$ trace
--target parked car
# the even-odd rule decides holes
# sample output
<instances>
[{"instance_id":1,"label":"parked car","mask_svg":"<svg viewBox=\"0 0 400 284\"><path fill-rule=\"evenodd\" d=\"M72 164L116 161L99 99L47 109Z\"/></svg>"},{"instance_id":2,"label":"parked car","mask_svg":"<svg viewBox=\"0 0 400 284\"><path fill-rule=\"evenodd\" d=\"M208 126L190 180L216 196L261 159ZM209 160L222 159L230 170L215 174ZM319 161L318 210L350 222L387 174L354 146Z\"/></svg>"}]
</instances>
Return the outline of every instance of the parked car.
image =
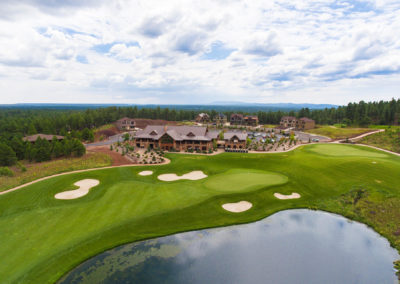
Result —
<instances>
[{"instance_id":1,"label":"parked car","mask_svg":"<svg viewBox=\"0 0 400 284\"><path fill-rule=\"evenodd\" d=\"M318 138L314 138L313 137L312 142L319 142L319 139Z\"/></svg>"}]
</instances>

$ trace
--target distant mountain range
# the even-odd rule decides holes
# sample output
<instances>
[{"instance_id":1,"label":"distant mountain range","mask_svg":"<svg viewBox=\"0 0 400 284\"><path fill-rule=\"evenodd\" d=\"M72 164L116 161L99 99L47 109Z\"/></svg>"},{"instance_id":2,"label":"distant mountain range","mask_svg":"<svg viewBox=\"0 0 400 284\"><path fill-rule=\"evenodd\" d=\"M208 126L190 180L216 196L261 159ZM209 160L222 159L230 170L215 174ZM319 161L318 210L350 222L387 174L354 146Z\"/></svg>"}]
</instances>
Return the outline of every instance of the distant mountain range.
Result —
<instances>
[{"instance_id":1,"label":"distant mountain range","mask_svg":"<svg viewBox=\"0 0 400 284\"><path fill-rule=\"evenodd\" d=\"M227 101L218 101L210 104L210 105L227 106L237 106L258 107L269 107L273 108L290 109L299 109L303 108L316 109L335 108L339 106L338 105L328 104L318 104L302 103L298 104L292 103L249 103L245 102Z\"/></svg>"},{"instance_id":2,"label":"distant mountain range","mask_svg":"<svg viewBox=\"0 0 400 284\"><path fill-rule=\"evenodd\" d=\"M154 108L158 107L179 110L208 111L213 110L220 112L240 111L243 112L252 113L260 111L294 111L299 110L302 108L317 109L334 108L338 107L337 105L327 104L315 104L305 103L301 104L287 103L252 103L232 101L232 102L221 101L208 104L187 105L171 104L162 104L158 105L154 104L83 104L71 104L49 103L25 103L4 105L0 105L0 108L11 108L34 109L45 109L64 110L62 109L79 110L93 108L112 107L110 106L124 107L135 106L139 108Z\"/></svg>"}]
</instances>

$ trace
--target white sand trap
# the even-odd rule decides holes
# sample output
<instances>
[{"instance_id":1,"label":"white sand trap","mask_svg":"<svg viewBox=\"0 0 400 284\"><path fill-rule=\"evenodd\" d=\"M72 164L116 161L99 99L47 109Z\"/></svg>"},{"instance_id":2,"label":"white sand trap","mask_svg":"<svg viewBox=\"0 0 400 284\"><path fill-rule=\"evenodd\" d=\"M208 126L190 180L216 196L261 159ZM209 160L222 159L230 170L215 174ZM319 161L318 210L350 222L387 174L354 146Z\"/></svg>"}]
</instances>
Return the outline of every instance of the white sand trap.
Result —
<instances>
[{"instance_id":1,"label":"white sand trap","mask_svg":"<svg viewBox=\"0 0 400 284\"><path fill-rule=\"evenodd\" d=\"M185 174L181 176L177 176L176 174L163 174L158 176L158 179L164 181L174 181L183 179L194 180L198 180L203 179L207 177L202 171L192 171L192 172Z\"/></svg>"},{"instance_id":2,"label":"white sand trap","mask_svg":"<svg viewBox=\"0 0 400 284\"><path fill-rule=\"evenodd\" d=\"M371 163L375 164L378 162L374 161Z\"/></svg>"},{"instance_id":3,"label":"white sand trap","mask_svg":"<svg viewBox=\"0 0 400 284\"><path fill-rule=\"evenodd\" d=\"M153 171L141 171L140 173L139 171L139 175L144 176L148 176L153 174Z\"/></svg>"},{"instance_id":4,"label":"white sand trap","mask_svg":"<svg viewBox=\"0 0 400 284\"><path fill-rule=\"evenodd\" d=\"M285 195L278 193L274 193L274 196L279 199L297 199L301 197L300 194L296 193L292 193L291 195Z\"/></svg>"},{"instance_id":5,"label":"white sand trap","mask_svg":"<svg viewBox=\"0 0 400 284\"><path fill-rule=\"evenodd\" d=\"M57 193L55 196L56 199L61 199L66 200L79 198L87 194L91 188L98 185L100 181L93 179L85 179L75 183L74 185L78 186L79 188L75 190L60 192L62 193Z\"/></svg>"},{"instance_id":6,"label":"white sand trap","mask_svg":"<svg viewBox=\"0 0 400 284\"><path fill-rule=\"evenodd\" d=\"M239 201L241 202L233 203L227 203L222 205L223 209L224 209L230 212L238 213L243 212L248 210L252 207L252 203L251 203L247 201Z\"/></svg>"}]
</instances>

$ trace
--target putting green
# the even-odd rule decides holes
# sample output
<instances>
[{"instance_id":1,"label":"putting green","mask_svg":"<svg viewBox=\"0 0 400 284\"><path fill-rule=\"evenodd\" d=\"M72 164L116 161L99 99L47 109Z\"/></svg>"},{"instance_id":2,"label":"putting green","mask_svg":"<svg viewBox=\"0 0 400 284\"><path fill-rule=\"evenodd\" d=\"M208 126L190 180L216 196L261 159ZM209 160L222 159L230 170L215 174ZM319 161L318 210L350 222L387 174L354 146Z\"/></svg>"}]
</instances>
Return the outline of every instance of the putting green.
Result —
<instances>
[{"instance_id":1,"label":"putting green","mask_svg":"<svg viewBox=\"0 0 400 284\"><path fill-rule=\"evenodd\" d=\"M347 145L342 145L323 144L319 145L313 145L309 150L315 153L316 153L324 155L340 157L353 156L369 157L378 158L384 158L388 155L381 152L381 153L367 149L363 149L357 148L353 146Z\"/></svg>"},{"instance_id":2,"label":"putting green","mask_svg":"<svg viewBox=\"0 0 400 284\"><path fill-rule=\"evenodd\" d=\"M208 188L218 192L225 192L229 193L242 192L247 192L270 186L278 185L286 183L289 180L286 176L276 173L265 171L256 170L238 169L233 169L221 174L212 176L205 182L205 186Z\"/></svg>"}]
</instances>

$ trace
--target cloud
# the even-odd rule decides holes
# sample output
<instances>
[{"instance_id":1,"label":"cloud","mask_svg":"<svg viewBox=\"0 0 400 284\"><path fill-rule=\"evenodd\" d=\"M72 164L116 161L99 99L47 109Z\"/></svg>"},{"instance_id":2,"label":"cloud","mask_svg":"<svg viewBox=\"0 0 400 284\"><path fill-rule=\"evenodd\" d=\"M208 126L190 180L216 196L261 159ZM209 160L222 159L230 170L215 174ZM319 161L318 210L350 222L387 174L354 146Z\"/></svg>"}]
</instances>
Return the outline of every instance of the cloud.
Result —
<instances>
[{"instance_id":1,"label":"cloud","mask_svg":"<svg viewBox=\"0 0 400 284\"><path fill-rule=\"evenodd\" d=\"M363 100L397 96L400 88L400 40L395 36L400 28L400 2L396 0L368 0L364 1L344 0L329 1L325 0L296 1L282 0L263 1L225 0L184 1L174 0L167 1L145 0L130 1L120 0L68 0L64 1L40 0L2 0L0 4L0 75L0 87L12 95L0 95L0 102L26 101L29 93L29 100L84 100L88 98L97 102L113 102L118 96L125 102L147 101L163 103L205 103L218 100L242 100L266 102L287 101L345 103L360 97L359 90L366 96ZM61 87L65 94L80 94L60 97Z\"/></svg>"},{"instance_id":2,"label":"cloud","mask_svg":"<svg viewBox=\"0 0 400 284\"><path fill-rule=\"evenodd\" d=\"M245 53L253 55L265 57L269 57L277 55L281 53L282 53L282 49L279 44L277 38L276 33L269 33L265 35L264 34L255 36L248 41L244 47L243 50Z\"/></svg>"},{"instance_id":3,"label":"cloud","mask_svg":"<svg viewBox=\"0 0 400 284\"><path fill-rule=\"evenodd\" d=\"M174 44L174 50L192 55L196 54L204 50L205 48L206 43L205 41L207 38L206 34L200 31L188 31L177 37Z\"/></svg>"}]
</instances>

